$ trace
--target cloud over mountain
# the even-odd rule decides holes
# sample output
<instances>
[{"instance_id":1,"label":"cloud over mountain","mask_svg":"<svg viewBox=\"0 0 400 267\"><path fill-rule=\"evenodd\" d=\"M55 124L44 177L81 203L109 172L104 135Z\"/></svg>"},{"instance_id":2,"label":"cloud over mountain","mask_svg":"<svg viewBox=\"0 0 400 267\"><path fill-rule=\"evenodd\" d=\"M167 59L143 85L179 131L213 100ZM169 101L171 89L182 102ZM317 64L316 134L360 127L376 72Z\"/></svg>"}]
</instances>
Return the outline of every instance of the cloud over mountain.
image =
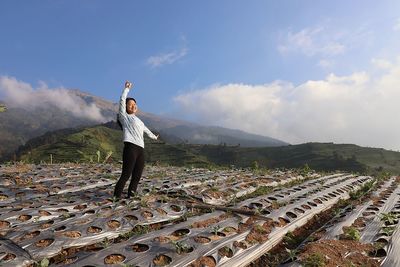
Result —
<instances>
[{"instance_id":1,"label":"cloud over mountain","mask_svg":"<svg viewBox=\"0 0 400 267\"><path fill-rule=\"evenodd\" d=\"M101 110L95 103L88 103L82 98L70 92L71 91L64 88L49 88L44 82L40 82L38 87L34 88L31 84L17 80L16 78L8 76L0 76L0 99L4 101L9 107L20 107L28 110L32 110L39 107L54 107L70 113L75 116L99 122L104 122L110 119L102 115Z\"/></svg>"},{"instance_id":2,"label":"cloud over mountain","mask_svg":"<svg viewBox=\"0 0 400 267\"><path fill-rule=\"evenodd\" d=\"M395 119L398 109L398 99L400 99L400 57L395 63L382 60L374 60L375 70L368 72L357 72L344 76L339 76L332 73L322 80L310 80L296 86L289 82L277 81L267 84L254 85L244 84L234 84L214 85L210 87L181 94L173 99L182 112L191 116L204 123L219 125L224 127L235 128L254 133L266 135L296 143L311 141L349 143L400 150L400 125Z\"/></svg>"}]
</instances>

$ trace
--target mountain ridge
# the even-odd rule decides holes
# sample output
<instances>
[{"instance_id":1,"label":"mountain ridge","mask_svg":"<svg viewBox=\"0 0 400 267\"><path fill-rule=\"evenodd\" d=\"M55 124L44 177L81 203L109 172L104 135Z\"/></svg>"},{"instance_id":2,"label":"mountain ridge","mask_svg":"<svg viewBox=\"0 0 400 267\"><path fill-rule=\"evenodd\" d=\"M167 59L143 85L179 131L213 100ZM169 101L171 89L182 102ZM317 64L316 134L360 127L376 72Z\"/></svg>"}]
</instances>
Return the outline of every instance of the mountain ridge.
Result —
<instances>
[{"instance_id":1,"label":"mountain ridge","mask_svg":"<svg viewBox=\"0 0 400 267\"><path fill-rule=\"evenodd\" d=\"M93 126L101 122L89 117L77 116L70 110L61 109L56 106L52 105L30 108L30 109L20 106L9 105L0 99L0 103L7 104L7 110L4 112L0 112L0 143L5 145L0 146L0 160L12 157L18 147L24 144L29 140L42 135L47 132L67 128ZM287 145L288 143L275 139L267 137L262 137L241 131L224 128L213 128L213 126L206 126L145 112L139 110L138 115L148 127L156 130L163 134L167 141L174 144L195 142L197 144L211 144L226 143L229 145L235 145L239 143L243 146L264 146ZM115 119L118 108L118 104L102 98L77 89L68 89L68 94L84 101L78 101L89 105L95 104L104 118L103 122ZM187 135L189 131L192 135Z\"/></svg>"}]
</instances>

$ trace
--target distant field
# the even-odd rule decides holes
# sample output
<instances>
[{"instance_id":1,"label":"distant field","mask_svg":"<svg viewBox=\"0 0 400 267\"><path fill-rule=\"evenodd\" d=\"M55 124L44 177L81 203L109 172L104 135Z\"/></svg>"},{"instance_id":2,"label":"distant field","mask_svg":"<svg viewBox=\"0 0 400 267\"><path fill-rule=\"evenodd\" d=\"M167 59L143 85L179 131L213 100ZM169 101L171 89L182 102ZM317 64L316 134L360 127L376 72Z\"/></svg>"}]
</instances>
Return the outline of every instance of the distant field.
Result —
<instances>
[{"instance_id":1,"label":"distant field","mask_svg":"<svg viewBox=\"0 0 400 267\"><path fill-rule=\"evenodd\" d=\"M316 143L311 143L278 147L250 148L238 146L214 145L198 145L182 144L174 145L163 142L146 139L146 161L150 163L158 163L179 166L193 166L197 167L222 166L252 167L256 164L260 168L301 168L307 164L311 168L320 171L330 171L339 170L363 173L378 173L384 171L396 174L400 173L400 153L382 149L362 147L350 144ZM119 162L122 157L122 131L101 126L73 130L64 130L51 133L29 141L26 145L19 150L18 155L19 159L25 162L32 162L36 163L53 161L54 162L102 162L109 156L108 161Z\"/></svg>"}]
</instances>

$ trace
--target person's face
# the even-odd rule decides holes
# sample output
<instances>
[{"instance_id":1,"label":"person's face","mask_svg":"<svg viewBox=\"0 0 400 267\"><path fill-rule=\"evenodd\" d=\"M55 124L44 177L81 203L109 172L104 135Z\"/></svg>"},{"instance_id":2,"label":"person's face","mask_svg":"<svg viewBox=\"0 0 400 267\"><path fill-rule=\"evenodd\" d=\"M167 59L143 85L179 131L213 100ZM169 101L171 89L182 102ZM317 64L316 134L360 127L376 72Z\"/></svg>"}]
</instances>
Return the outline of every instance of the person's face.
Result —
<instances>
[{"instance_id":1,"label":"person's face","mask_svg":"<svg viewBox=\"0 0 400 267\"><path fill-rule=\"evenodd\" d=\"M126 109L127 113L130 114L136 114L137 110L137 106L135 102L136 101L130 100L127 102Z\"/></svg>"}]
</instances>

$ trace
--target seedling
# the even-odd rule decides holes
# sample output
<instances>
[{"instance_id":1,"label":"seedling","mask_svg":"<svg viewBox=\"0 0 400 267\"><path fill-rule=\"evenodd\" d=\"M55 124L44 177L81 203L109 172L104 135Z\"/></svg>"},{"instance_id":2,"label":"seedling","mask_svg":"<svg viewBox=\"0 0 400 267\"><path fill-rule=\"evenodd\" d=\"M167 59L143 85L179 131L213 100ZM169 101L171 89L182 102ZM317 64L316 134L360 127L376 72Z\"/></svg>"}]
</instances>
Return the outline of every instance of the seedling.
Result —
<instances>
[{"instance_id":1,"label":"seedling","mask_svg":"<svg viewBox=\"0 0 400 267\"><path fill-rule=\"evenodd\" d=\"M133 234L138 235L145 234L149 232L150 232L150 227L147 225L136 225L133 229L133 231L132 229Z\"/></svg>"},{"instance_id":2,"label":"seedling","mask_svg":"<svg viewBox=\"0 0 400 267\"><path fill-rule=\"evenodd\" d=\"M110 247L108 246L112 243L111 242L106 236L101 243L102 247L105 248Z\"/></svg>"},{"instance_id":3,"label":"seedling","mask_svg":"<svg viewBox=\"0 0 400 267\"><path fill-rule=\"evenodd\" d=\"M148 198L147 200L144 196L142 199L141 197L140 203L141 207L148 207Z\"/></svg>"},{"instance_id":4,"label":"seedling","mask_svg":"<svg viewBox=\"0 0 400 267\"><path fill-rule=\"evenodd\" d=\"M296 238L292 232L290 231L288 231L286 235L283 238L284 242L290 246L291 246L297 243Z\"/></svg>"},{"instance_id":5,"label":"seedling","mask_svg":"<svg viewBox=\"0 0 400 267\"><path fill-rule=\"evenodd\" d=\"M297 251L296 249L291 249L293 250L286 248L285 247L286 253L287 251L289 258L290 256L291 261L294 262L296 257Z\"/></svg>"},{"instance_id":6,"label":"seedling","mask_svg":"<svg viewBox=\"0 0 400 267\"><path fill-rule=\"evenodd\" d=\"M255 224L254 229L258 234L265 234L267 232L266 229L265 229L260 225L256 225Z\"/></svg>"},{"instance_id":7,"label":"seedling","mask_svg":"<svg viewBox=\"0 0 400 267\"><path fill-rule=\"evenodd\" d=\"M358 241L359 240L361 236L359 231L355 228L353 227L349 227L344 229L343 228L344 234L344 238L350 240Z\"/></svg>"},{"instance_id":8,"label":"seedling","mask_svg":"<svg viewBox=\"0 0 400 267\"><path fill-rule=\"evenodd\" d=\"M322 254L318 253L314 253L310 255L305 259L304 259L302 263L303 263L305 267L321 267L325 266L324 257Z\"/></svg>"},{"instance_id":9,"label":"seedling","mask_svg":"<svg viewBox=\"0 0 400 267\"><path fill-rule=\"evenodd\" d=\"M179 254L186 253L190 251L191 247L185 243L181 241L175 242L177 241L171 241L171 242L174 246L177 253Z\"/></svg>"},{"instance_id":10,"label":"seedling","mask_svg":"<svg viewBox=\"0 0 400 267\"><path fill-rule=\"evenodd\" d=\"M391 224L389 225L395 224L396 219L397 221L397 216L395 214L391 213L384 213L380 214L380 218L382 222L383 221L386 224Z\"/></svg>"},{"instance_id":11,"label":"seedling","mask_svg":"<svg viewBox=\"0 0 400 267\"><path fill-rule=\"evenodd\" d=\"M220 225L216 225L218 226L214 226L212 229L212 233L213 231L214 235L217 235L219 230L221 229L221 226Z\"/></svg>"},{"instance_id":12,"label":"seedling","mask_svg":"<svg viewBox=\"0 0 400 267\"><path fill-rule=\"evenodd\" d=\"M391 236L395 230L395 228L393 227L384 227L383 229L382 227L382 232L388 235L389 236Z\"/></svg>"},{"instance_id":13,"label":"seedling","mask_svg":"<svg viewBox=\"0 0 400 267\"><path fill-rule=\"evenodd\" d=\"M41 260L39 264L40 267L48 267L50 262L49 261L47 258L45 258Z\"/></svg>"}]
</instances>

